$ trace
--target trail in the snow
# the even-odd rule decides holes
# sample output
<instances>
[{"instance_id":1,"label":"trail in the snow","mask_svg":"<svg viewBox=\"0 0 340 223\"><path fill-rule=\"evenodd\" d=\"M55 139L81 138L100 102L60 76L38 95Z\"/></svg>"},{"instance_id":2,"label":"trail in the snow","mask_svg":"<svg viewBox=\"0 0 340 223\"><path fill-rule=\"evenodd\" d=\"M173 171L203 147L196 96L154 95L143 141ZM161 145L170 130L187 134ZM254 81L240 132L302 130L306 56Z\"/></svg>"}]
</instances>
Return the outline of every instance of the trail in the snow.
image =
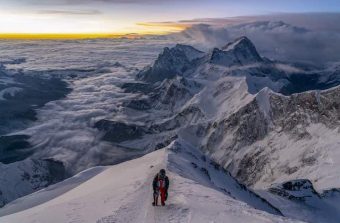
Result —
<instances>
[{"instance_id":1,"label":"trail in the snow","mask_svg":"<svg viewBox=\"0 0 340 223\"><path fill-rule=\"evenodd\" d=\"M180 193L173 188L176 188L177 181L175 177L169 177L172 179L171 184L169 191L169 197L167 201L165 206L152 206L153 191L152 188L152 180L154 176L160 169L165 167L156 166L151 168L155 169L148 175L144 182L137 182L135 186L136 190L123 200L121 206L118 210L113 211L113 214L98 219L96 223L167 223L182 223L189 222L190 216L189 208L185 206L185 198L181 199L181 196L171 196Z\"/></svg>"},{"instance_id":2,"label":"trail in the snow","mask_svg":"<svg viewBox=\"0 0 340 223\"><path fill-rule=\"evenodd\" d=\"M0 223L38 223L42 222L65 223L162 223L182 223L233 222L262 223L297 222L276 215L272 215L252 207L227 195L216 188L203 182L207 177L199 168L190 167L190 160L186 160L185 153L172 144L167 149L156 151L140 158L107 168L89 180L59 196L38 205L0 218ZM170 181L169 198L165 206L152 207L152 180L155 174L162 168L166 169ZM182 174L185 170L192 175L193 180ZM178 166L175 160L189 164Z\"/></svg>"},{"instance_id":3,"label":"trail in the snow","mask_svg":"<svg viewBox=\"0 0 340 223\"><path fill-rule=\"evenodd\" d=\"M138 181L135 185L136 191L131 192L129 196L121 201L122 202L121 207L117 210L113 211L113 215L106 216L98 220L97 223L116 223L120 222L131 223L143 222L142 218L145 219L146 214L145 207L148 207L149 202L151 206L152 196L151 189L151 184L148 180L153 178L149 175L144 183ZM144 221L147 222L149 221Z\"/></svg>"},{"instance_id":4,"label":"trail in the snow","mask_svg":"<svg viewBox=\"0 0 340 223\"><path fill-rule=\"evenodd\" d=\"M155 207L150 204L148 204L148 210L146 218L146 222L155 223L160 223L164 222L173 223L181 223L190 222L189 219L190 214L189 209L190 208L185 208L185 201L184 199L180 199L180 196L173 196L178 192L173 188L176 188L177 182L176 178L171 176L171 173L169 178L173 180L170 183L169 193L169 197L167 201L165 206L159 206ZM152 192L152 191L151 191L150 196L151 198Z\"/></svg>"},{"instance_id":5,"label":"trail in the snow","mask_svg":"<svg viewBox=\"0 0 340 223\"><path fill-rule=\"evenodd\" d=\"M164 207L160 206L156 207L152 206L153 191L152 188L152 180L157 172L161 169L166 167L158 165L149 167L153 169L146 177L144 182L139 181L135 183L135 190L127 197L121 201L121 207L117 210L113 211L113 215L109 215L97 220L97 223L141 223L143 222L148 223L169 222L165 216L167 216L167 206Z\"/></svg>"}]
</instances>

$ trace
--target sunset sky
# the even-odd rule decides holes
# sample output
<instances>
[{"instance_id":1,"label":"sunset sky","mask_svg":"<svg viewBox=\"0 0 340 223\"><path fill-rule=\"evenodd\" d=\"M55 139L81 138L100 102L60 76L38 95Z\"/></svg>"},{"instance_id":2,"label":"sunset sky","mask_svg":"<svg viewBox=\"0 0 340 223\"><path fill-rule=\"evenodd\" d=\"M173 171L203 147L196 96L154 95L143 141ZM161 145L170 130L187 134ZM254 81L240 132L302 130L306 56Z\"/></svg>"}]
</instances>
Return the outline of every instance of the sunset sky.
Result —
<instances>
[{"instance_id":1,"label":"sunset sky","mask_svg":"<svg viewBox=\"0 0 340 223\"><path fill-rule=\"evenodd\" d=\"M163 23L170 21L188 20L198 18L217 18L250 15L258 15L275 13L308 12L340 12L340 0L287 0L281 1L275 0L242 0L238 1L232 0L0 0L0 35L11 37L26 34L43 34L46 36L78 34L83 34L95 36L106 35L124 35L132 33L136 33L140 35L147 34L162 34L179 31L187 27L188 24L180 23Z\"/></svg>"}]
</instances>

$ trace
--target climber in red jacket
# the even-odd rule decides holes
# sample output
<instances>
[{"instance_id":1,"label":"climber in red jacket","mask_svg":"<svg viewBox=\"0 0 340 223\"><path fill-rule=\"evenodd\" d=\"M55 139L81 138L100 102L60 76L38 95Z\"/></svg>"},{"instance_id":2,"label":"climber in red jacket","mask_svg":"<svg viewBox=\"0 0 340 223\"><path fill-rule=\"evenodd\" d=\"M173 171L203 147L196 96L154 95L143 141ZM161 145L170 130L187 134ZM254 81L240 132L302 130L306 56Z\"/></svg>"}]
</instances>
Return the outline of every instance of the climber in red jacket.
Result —
<instances>
[{"instance_id":1,"label":"climber in red jacket","mask_svg":"<svg viewBox=\"0 0 340 223\"><path fill-rule=\"evenodd\" d=\"M161 198L161 202L162 206L164 206L168 196L169 180L167 176L166 175L166 171L163 169L161 169L159 173L157 173L153 180L153 192L154 190L153 197L154 197L153 206L157 206L158 204L158 200L159 194Z\"/></svg>"}]
</instances>

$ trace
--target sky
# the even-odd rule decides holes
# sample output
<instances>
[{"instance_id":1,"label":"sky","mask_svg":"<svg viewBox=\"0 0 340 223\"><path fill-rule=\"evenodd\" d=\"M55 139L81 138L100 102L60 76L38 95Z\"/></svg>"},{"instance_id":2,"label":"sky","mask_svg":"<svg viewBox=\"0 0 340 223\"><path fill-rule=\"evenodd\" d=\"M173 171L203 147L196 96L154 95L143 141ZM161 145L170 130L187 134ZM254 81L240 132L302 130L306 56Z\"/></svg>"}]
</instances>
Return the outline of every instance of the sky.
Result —
<instances>
[{"instance_id":1,"label":"sky","mask_svg":"<svg viewBox=\"0 0 340 223\"><path fill-rule=\"evenodd\" d=\"M259 15L279 13L331 12L340 12L340 0L257 0L185 0L0 0L0 35L33 34L58 35L84 34L96 36L97 35L119 35L136 34L140 35L147 34L163 34L180 31L187 28L188 24L178 23L175 21L184 20L190 20L200 18L220 18L251 15ZM175 23L163 23L168 21L174 21Z\"/></svg>"}]
</instances>

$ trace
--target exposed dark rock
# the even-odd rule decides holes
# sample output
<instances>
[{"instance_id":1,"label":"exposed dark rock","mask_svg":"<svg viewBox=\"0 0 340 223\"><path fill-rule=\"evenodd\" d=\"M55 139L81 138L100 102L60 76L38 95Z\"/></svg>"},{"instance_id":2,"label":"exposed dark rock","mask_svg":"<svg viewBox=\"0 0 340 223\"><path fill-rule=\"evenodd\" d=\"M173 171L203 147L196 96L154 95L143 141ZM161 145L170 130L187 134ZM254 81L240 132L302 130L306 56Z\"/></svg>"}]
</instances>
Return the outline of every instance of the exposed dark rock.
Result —
<instances>
[{"instance_id":1,"label":"exposed dark rock","mask_svg":"<svg viewBox=\"0 0 340 223\"><path fill-rule=\"evenodd\" d=\"M29 136L25 135L12 135L8 136L0 136L0 162L6 164L22 160L28 157L33 154L33 151L29 142L28 143Z\"/></svg>"},{"instance_id":2,"label":"exposed dark rock","mask_svg":"<svg viewBox=\"0 0 340 223\"><path fill-rule=\"evenodd\" d=\"M152 104L150 104L150 100L146 99L135 99L128 101L124 103L123 102L123 106L133 109L138 110L144 111L142 110L148 110L152 108Z\"/></svg>"},{"instance_id":3,"label":"exposed dark rock","mask_svg":"<svg viewBox=\"0 0 340 223\"><path fill-rule=\"evenodd\" d=\"M103 140L109 141L112 142L122 142L126 140L131 140L139 138L148 133L150 133L151 132L144 127L133 124L128 124L120 122L108 120L101 120L96 123L94 127L104 132Z\"/></svg>"},{"instance_id":4,"label":"exposed dark rock","mask_svg":"<svg viewBox=\"0 0 340 223\"><path fill-rule=\"evenodd\" d=\"M287 199L299 201L304 201L307 199L305 198L310 198L314 196L317 198L321 198L320 196L315 190L312 183L309 180L305 179L298 179L300 180L295 180L286 182L275 186L269 189L269 192L278 195L282 197L286 197Z\"/></svg>"},{"instance_id":5,"label":"exposed dark rock","mask_svg":"<svg viewBox=\"0 0 340 223\"><path fill-rule=\"evenodd\" d=\"M120 87L127 93L138 93L138 92L142 93L147 94L153 91L154 90L154 86L151 84L145 83L135 82L133 83L125 83Z\"/></svg>"}]
</instances>

